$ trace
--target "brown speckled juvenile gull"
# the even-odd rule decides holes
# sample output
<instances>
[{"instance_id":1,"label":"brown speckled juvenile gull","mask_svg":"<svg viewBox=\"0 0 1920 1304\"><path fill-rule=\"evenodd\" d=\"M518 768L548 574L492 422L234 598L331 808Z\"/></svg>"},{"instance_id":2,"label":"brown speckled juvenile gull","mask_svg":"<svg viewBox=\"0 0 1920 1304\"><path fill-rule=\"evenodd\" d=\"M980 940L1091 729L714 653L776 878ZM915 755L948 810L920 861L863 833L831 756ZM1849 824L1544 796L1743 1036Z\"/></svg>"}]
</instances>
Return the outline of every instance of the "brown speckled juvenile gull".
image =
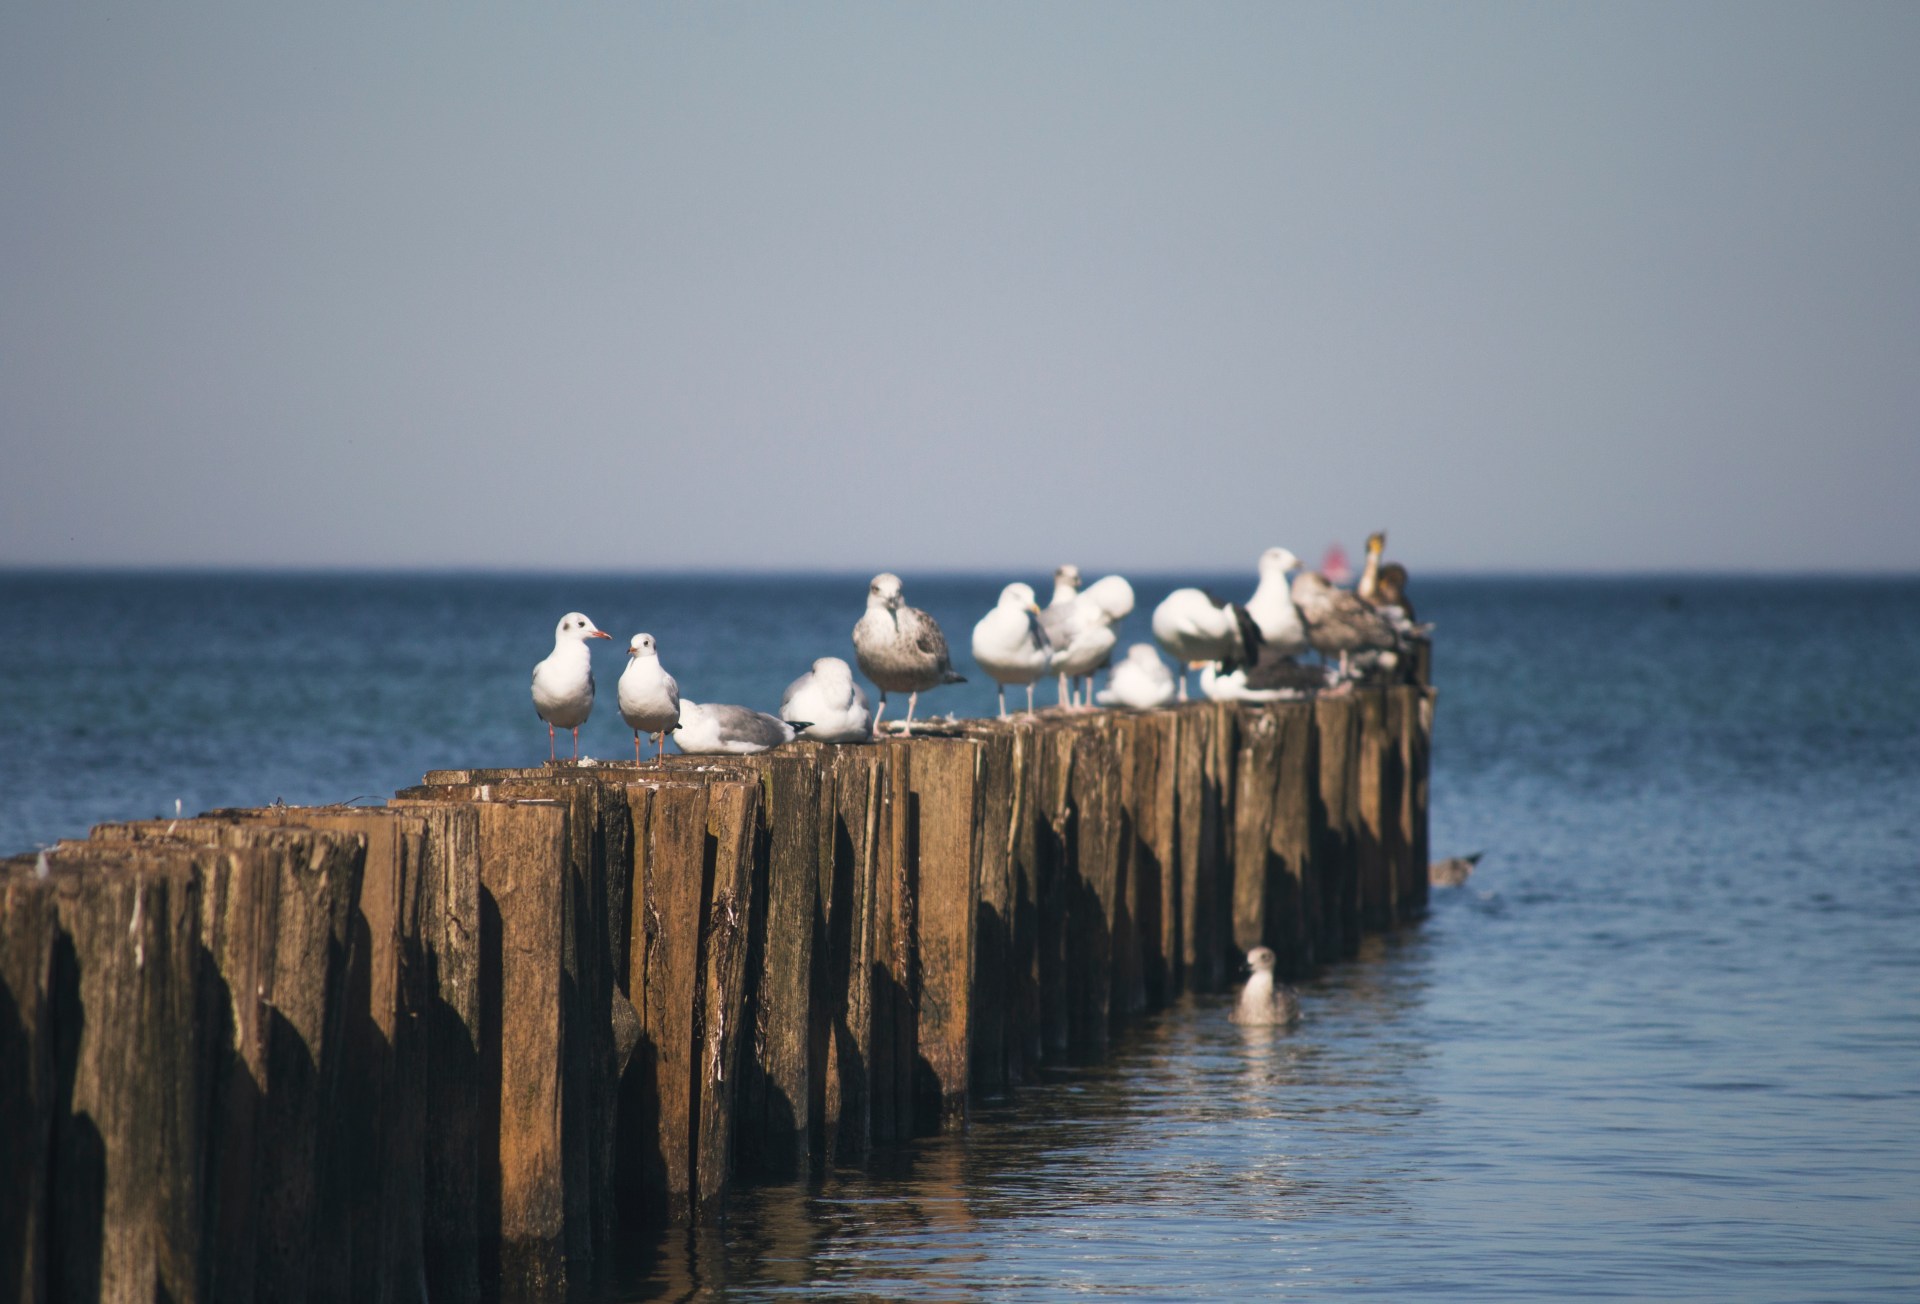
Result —
<instances>
[{"instance_id":1,"label":"brown speckled juvenile gull","mask_svg":"<svg viewBox=\"0 0 1920 1304\"><path fill-rule=\"evenodd\" d=\"M918 692L946 684L967 682L952 669L948 644L936 621L924 611L905 605L900 578L890 573L880 573L870 583L866 611L851 632L860 670L879 688L881 696L873 723L877 732L888 692L906 692L910 695L905 729L909 734Z\"/></svg>"}]
</instances>

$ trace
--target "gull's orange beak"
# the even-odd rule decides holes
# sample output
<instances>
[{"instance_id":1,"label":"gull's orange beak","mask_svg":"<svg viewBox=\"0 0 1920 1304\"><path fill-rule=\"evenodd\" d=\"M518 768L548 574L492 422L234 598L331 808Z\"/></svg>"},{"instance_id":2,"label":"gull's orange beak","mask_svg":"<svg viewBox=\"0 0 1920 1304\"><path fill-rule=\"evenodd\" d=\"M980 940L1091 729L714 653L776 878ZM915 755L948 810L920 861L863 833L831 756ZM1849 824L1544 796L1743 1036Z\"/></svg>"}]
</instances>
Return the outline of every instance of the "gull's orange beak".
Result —
<instances>
[{"instance_id":1,"label":"gull's orange beak","mask_svg":"<svg viewBox=\"0 0 1920 1304\"><path fill-rule=\"evenodd\" d=\"M592 638L611 639L612 636L604 631L596 629L586 636Z\"/></svg>"}]
</instances>

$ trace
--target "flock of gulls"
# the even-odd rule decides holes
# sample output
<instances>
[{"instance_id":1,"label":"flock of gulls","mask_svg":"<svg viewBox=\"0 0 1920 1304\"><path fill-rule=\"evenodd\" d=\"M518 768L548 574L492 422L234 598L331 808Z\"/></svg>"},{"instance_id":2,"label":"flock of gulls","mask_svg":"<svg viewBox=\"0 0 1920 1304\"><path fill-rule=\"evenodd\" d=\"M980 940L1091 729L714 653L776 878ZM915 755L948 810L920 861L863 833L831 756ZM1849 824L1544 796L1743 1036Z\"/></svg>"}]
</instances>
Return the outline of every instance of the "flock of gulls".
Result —
<instances>
[{"instance_id":1,"label":"flock of gulls","mask_svg":"<svg viewBox=\"0 0 1920 1304\"><path fill-rule=\"evenodd\" d=\"M1103 706L1145 711L1188 699L1190 673L1198 671L1200 692L1211 700L1262 702L1344 691L1357 679L1392 671L1413 642L1426 637L1431 627L1416 624L1403 565L1382 561L1386 536L1377 532L1368 539L1366 566L1353 590L1339 589L1284 548L1270 548L1258 558L1256 588L1245 602L1225 601L1200 588L1177 588L1152 613L1153 644L1134 642L1116 662L1117 626L1135 608L1133 586L1116 574L1084 586L1077 566L1058 567L1049 604L1042 609L1028 583L1010 583L972 630L972 657L998 684L1000 717L1006 717L1006 687L1025 687L1027 712L1034 711L1034 685L1056 677L1059 707L1076 711ZM641 760L643 734L652 738L656 763L668 733L686 754L740 754L764 751L803 736L821 742L867 742L880 731L889 693L908 695L901 731L910 734L920 693L966 680L953 669L947 638L931 614L907 604L898 575L875 575L851 637L859 670L880 692L876 709L845 659L823 656L786 688L777 716L745 706L694 702L682 696L650 633L633 634L617 694L621 718L634 731L636 763ZM611 638L582 613L569 611L557 624L553 652L534 667L531 697L549 732L550 758L557 757L556 730L571 730L577 761L579 728L589 718L596 694L588 641ZM1107 669L1107 686L1095 692L1095 675Z\"/></svg>"}]
</instances>

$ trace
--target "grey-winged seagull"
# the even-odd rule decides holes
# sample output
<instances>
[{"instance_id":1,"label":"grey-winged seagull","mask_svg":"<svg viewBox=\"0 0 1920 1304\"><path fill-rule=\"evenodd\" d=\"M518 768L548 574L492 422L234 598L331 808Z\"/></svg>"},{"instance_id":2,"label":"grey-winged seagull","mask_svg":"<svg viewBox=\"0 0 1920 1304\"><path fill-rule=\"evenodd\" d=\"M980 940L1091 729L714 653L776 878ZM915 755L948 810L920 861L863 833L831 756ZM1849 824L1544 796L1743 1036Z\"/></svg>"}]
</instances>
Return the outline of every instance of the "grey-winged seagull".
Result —
<instances>
[{"instance_id":1,"label":"grey-winged seagull","mask_svg":"<svg viewBox=\"0 0 1920 1304\"><path fill-rule=\"evenodd\" d=\"M630 639L629 662L618 683L618 705L623 720L634 730L636 765L641 760L640 739L642 733L651 734L656 749L655 764L659 762L664 735L677 727L680 717L680 702L677 682L661 663L653 635L639 632Z\"/></svg>"},{"instance_id":2,"label":"grey-winged seagull","mask_svg":"<svg viewBox=\"0 0 1920 1304\"><path fill-rule=\"evenodd\" d=\"M585 640L611 638L582 613L569 611L556 625L554 650L533 668L532 697L538 716L549 725L550 760L556 759L554 734L555 726L572 730L575 760L579 760L578 729L590 716L595 692L590 653Z\"/></svg>"}]
</instances>

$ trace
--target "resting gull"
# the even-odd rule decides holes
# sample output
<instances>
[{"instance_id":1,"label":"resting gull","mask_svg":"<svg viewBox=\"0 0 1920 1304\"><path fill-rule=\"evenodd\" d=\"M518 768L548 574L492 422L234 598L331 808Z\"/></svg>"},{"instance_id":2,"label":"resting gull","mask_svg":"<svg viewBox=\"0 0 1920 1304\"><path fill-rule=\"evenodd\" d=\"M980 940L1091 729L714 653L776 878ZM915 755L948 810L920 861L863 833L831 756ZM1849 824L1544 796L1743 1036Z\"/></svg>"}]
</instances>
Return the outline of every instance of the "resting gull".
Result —
<instances>
[{"instance_id":1,"label":"resting gull","mask_svg":"<svg viewBox=\"0 0 1920 1304\"><path fill-rule=\"evenodd\" d=\"M1125 657L1113 665L1107 687L1096 696L1100 704L1136 710L1148 710L1166 706L1176 699L1176 686L1174 676L1151 644L1136 642L1130 646Z\"/></svg>"},{"instance_id":2,"label":"resting gull","mask_svg":"<svg viewBox=\"0 0 1920 1304\"><path fill-rule=\"evenodd\" d=\"M1292 597L1306 624L1310 646L1324 657L1339 655L1342 675L1347 674L1351 653L1395 650L1398 640L1390 622L1365 601L1352 593L1335 588L1319 575L1304 570L1292 583Z\"/></svg>"},{"instance_id":3,"label":"resting gull","mask_svg":"<svg viewBox=\"0 0 1920 1304\"><path fill-rule=\"evenodd\" d=\"M1068 563L1058 567L1054 574L1054 589L1049 603L1040 616L1043 629L1054 649L1064 648L1070 640L1075 607L1082 584L1081 573L1076 565ZM1067 705L1069 700L1069 688L1066 674L1062 672L1059 679L1060 705Z\"/></svg>"},{"instance_id":4,"label":"resting gull","mask_svg":"<svg viewBox=\"0 0 1920 1304\"><path fill-rule=\"evenodd\" d=\"M1063 691L1070 680L1088 677L1088 690L1083 698L1066 692L1061 705L1091 704L1091 676L1109 662L1118 637L1113 627L1115 620L1102 596L1090 588L1075 600L1070 618L1061 630L1061 641L1055 641L1052 654L1052 668L1060 675Z\"/></svg>"},{"instance_id":5,"label":"resting gull","mask_svg":"<svg viewBox=\"0 0 1920 1304\"><path fill-rule=\"evenodd\" d=\"M1282 656L1293 656L1308 649L1305 625L1290 595L1289 576L1303 565L1291 551L1280 547L1266 549L1258 560L1258 583L1254 593L1244 605L1247 613L1258 627L1264 647Z\"/></svg>"},{"instance_id":6,"label":"resting gull","mask_svg":"<svg viewBox=\"0 0 1920 1304\"><path fill-rule=\"evenodd\" d=\"M1255 664L1224 670L1211 662L1202 668L1200 683L1202 694L1212 701L1270 702L1280 700L1296 700L1331 688L1337 678L1327 666L1302 664L1290 658L1264 655Z\"/></svg>"},{"instance_id":7,"label":"resting gull","mask_svg":"<svg viewBox=\"0 0 1920 1304\"><path fill-rule=\"evenodd\" d=\"M723 704L704 704L682 699L679 705L680 721L673 738L681 752L688 754L747 754L761 752L791 740L798 734L795 725L771 715L742 706Z\"/></svg>"},{"instance_id":8,"label":"resting gull","mask_svg":"<svg viewBox=\"0 0 1920 1304\"><path fill-rule=\"evenodd\" d=\"M630 639L629 662L618 683L618 707L623 720L634 732L636 764L641 760L641 733L651 734L656 749L655 762L659 763L665 733L673 731L680 720L680 702L677 682L661 663L653 636L647 633L637 633Z\"/></svg>"},{"instance_id":9,"label":"resting gull","mask_svg":"<svg viewBox=\"0 0 1920 1304\"><path fill-rule=\"evenodd\" d=\"M857 742L870 740L872 715L867 695L854 679L852 669L842 658L825 657L814 660L811 670L795 679L782 694L780 717L796 726L803 737L822 742Z\"/></svg>"},{"instance_id":10,"label":"resting gull","mask_svg":"<svg viewBox=\"0 0 1920 1304\"><path fill-rule=\"evenodd\" d=\"M596 638L611 638L582 613L569 611L556 625L554 650L533 668L532 695L538 716L549 725L550 760L556 759L554 735L555 726L572 730L575 760L579 760L578 729L589 717L595 693L590 654L585 640Z\"/></svg>"},{"instance_id":11,"label":"resting gull","mask_svg":"<svg viewBox=\"0 0 1920 1304\"><path fill-rule=\"evenodd\" d=\"M1237 605L1221 601L1199 588L1176 589L1154 609L1151 625L1156 641L1181 667L1190 668L1204 662L1219 662L1231 668L1257 653L1260 637L1258 627ZM1187 700L1186 674L1181 672L1178 683L1180 700Z\"/></svg>"},{"instance_id":12,"label":"resting gull","mask_svg":"<svg viewBox=\"0 0 1920 1304\"><path fill-rule=\"evenodd\" d=\"M904 604L900 579L891 573L880 573L870 584L866 611L851 632L860 670L880 689L881 697L874 723L877 730L890 691L910 693L905 732L910 733L918 692L946 684L967 682L952 669L947 643L936 621L925 612Z\"/></svg>"},{"instance_id":13,"label":"resting gull","mask_svg":"<svg viewBox=\"0 0 1920 1304\"><path fill-rule=\"evenodd\" d=\"M1006 718L1004 690L1007 683L1026 686L1029 716L1033 711L1033 683L1048 671L1053 656L1048 634L1043 628L1032 587L1018 581L1004 587L996 606L977 622L972 633L971 651L976 662L997 682L1000 718Z\"/></svg>"},{"instance_id":14,"label":"resting gull","mask_svg":"<svg viewBox=\"0 0 1920 1304\"><path fill-rule=\"evenodd\" d=\"M1298 995L1288 984L1276 982L1274 974L1276 955L1270 948L1262 946L1251 949L1247 954L1247 960L1252 972L1230 1017L1233 1023L1249 1026L1287 1026L1297 1022L1299 1015Z\"/></svg>"}]
</instances>

